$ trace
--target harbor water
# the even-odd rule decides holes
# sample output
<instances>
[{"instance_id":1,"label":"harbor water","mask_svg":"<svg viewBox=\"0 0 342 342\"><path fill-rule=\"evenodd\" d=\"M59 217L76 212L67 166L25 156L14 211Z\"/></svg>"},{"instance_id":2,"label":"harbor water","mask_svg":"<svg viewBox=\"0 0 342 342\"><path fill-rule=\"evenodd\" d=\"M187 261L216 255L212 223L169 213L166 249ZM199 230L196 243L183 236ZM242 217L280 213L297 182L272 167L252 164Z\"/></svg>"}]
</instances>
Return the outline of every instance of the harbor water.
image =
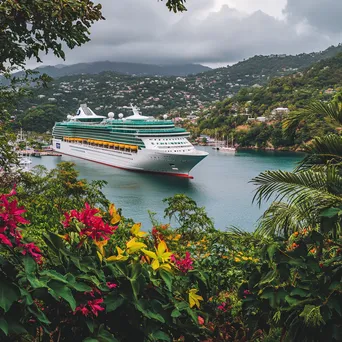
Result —
<instances>
[{"instance_id":1,"label":"harbor water","mask_svg":"<svg viewBox=\"0 0 342 342\"><path fill-rule=\"evenodd\" d=\"M105 194L118 208L122 208L124 216L133 218L137 222L142 222L144 229L149 229L151 225L148 211L156 212L156 218L163 223L168 223L168 219L163 217L165 206L162 199L181 193L185 194L196 201L199 206L204 206L208 214L214 221L216 228L223 230L230 227L235 226L248 231L254 230L258 219L267 207L267 202L260 209L256 203L252 203L255 187L250 181L262 171L280 169L290 171L303 158L302 154L282 152L248 151L242 151L235 154L226 154L208 147L196 147L209 152L209 156L197 165L191 172L193 179L187 179L163 175L131 172L68 156L33 158L33 166L40 164L48 168L54 168L60 161L69 161L74 162L81 178L89 180L104 180L108 183L103 190Z\"/></svg>"}]
</instances>

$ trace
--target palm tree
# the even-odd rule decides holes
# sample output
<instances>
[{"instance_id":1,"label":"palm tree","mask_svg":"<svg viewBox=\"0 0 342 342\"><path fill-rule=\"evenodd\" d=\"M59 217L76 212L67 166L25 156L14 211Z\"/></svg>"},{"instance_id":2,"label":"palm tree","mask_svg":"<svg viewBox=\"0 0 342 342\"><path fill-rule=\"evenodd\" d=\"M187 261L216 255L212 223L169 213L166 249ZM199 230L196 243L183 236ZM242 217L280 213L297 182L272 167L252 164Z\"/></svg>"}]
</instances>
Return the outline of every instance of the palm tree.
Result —
<instances>
[{"instance_id":1,"label":"palm tree","mask_svg":"<svg viewBox=\"0 0 342 342\"><path fill-rule=\"evenodd\" d=\"M262 201L273 199L272 205L266 211L259 222L258 232L264 235L282 235L286 237L293 232L309 226L336 237L341 232L342 196L342 136L335 134L330 134L322 137L316 137L306 148L307 155L293 172L277 171L265 171L251 181L258 187L254 198L260 205ZM311 115L322 114L329 118L338 126L342 126L342 104L335 102L328 103L315 102L304 112L290 116L283 124L285 134L292 134L297 127L300 121L310 119Z\"/></svg>"}]
</instances>

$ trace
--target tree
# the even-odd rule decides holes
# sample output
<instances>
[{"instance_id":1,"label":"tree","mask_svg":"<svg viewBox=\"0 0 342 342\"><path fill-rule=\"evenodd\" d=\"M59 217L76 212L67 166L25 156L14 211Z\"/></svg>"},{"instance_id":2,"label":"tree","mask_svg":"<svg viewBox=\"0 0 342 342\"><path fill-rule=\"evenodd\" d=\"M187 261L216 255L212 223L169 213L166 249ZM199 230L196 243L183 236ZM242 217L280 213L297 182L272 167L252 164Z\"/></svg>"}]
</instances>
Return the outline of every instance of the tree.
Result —
<instances>
[{"instance_id":1,"label":"tree","mask_svg":"<svg viewBox=\"0 0 342 342\"><path fill-rule=\"evenodd\" d=\"M254 198L259 202L272 198L279 202L274 202L264 215L261 221L259 231L268 234L282 234L286 236L306 226L315 227L322 232L334 237L341 233L342 185L341 169L342 155L342 136L335 134L329 134L322 137L317 137L305 148L308 154L293 172L277 171L265 171L252 181L259 187ZM294 132L299 123L304 119L310 121L310 116L321 114L333 121L337 127L342 125L342 103L332 102L328 104L317 102L311 105L306 112L290 116L284 123L286 133Z\"/></svg>"}]
</instances>

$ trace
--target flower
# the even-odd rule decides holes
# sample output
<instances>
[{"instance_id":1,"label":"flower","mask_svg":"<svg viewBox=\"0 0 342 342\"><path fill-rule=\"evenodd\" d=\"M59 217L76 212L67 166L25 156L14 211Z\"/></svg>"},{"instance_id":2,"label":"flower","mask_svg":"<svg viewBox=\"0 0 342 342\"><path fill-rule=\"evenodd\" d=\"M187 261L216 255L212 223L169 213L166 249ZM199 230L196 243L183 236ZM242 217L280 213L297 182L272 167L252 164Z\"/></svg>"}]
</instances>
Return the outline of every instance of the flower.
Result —
<instances>
[{"instance_id":1,"label":"flower","mask_svg":"<svg viewBox=\"0 0 342 342\"><path fill-rule=\"evenodd\" d=\"M100 215L100 210L96 208L91 208L88 203L85 203L85 207L82 211L72 210L68 213L64 213L65 220L62 222L65 228L70 227L70 223L75 219L79 222L83 223L83 227L80 229L79 234L81 236L87 237L97 241L102 240L100 239L108 240L117 228L117 226L111 226L104 222L102 217Z\"/></svg>"},{"instance_id":2,"label":"flower","mask_svg":"<svg viewBox=\"0 0 342 342\"><path fill-rule=\"evenodd\" d=\"M144 247L148 247L144 243L136 241L136 239L135 237L126 243L127 249L128 254L132 254L144 248Z\"/></svg>"},{"instance_id":3,"label":"flower","mask_svg":"<svg viewBox=\"0 0 342 342\"><path fill-rule=\"evenodd\" d=\"M106 259L108 261L124 261L128 259L128 256L124 256L123 254L124 252L121 248L117 246L116 248L118 253L118 255L116 256L111 256Z\"/></svg>"},{"instance_id":4,"label":"flower","mask_svg":"<svg viewBox=\"0 0 342 342\"><path fill-rule=\"evenodd\" d=\"M101 299L96 299L92 300L87 303L91 310L93 314L97 317L99 312L104 310L104 307L103 307L99 305L103 303L103 298L99 298Z\"/></svg>"},{"instance_id":5,"label":"flower","mask_svg":"<svg viewBox=\"0 0 342 342\"><path fill-rule=\"evenodd\" d=\"M22 244L19 246L23 248L23 251L21 252L23 255L30 254L34 260L38 263L40 263L42 258L41 251L34 243L25 243L27 244Z\"/></svg>"},{"instance_id":6,"label":"flower","mask_svg":"<svg viewBox=\"0 0 342 342\"><path fill-rule=\"evenodd\" d=\"M178 259L174 256L176 255L171 255L171 260L182 273L187 273L188 271L193 269L193 260L191 257L189 252L186 252L185 258L176 260Z\"/></svg>"},{"instance_id":7,"label":"flower","mask_svg":"<svg viewBox=\"0 0 342 342\"><path fill-rule=\"evenodd\" d=\"M204 319L200 316L198 316L198 323L199 325L203 325L204 323Z\"/></svg>"},{"instance_id":8,"label":"flower","mask_svg":"<svg viewBox=\"0 0 342 342\"><path fill-rule=\"evenodd\" d=\"M121 219L121 217L118 213L116 209L114 204L110 204L109 209L109 213L111 217L111 219L110 223L114 225L118 223Z\"/></svg>"},{"instance_id":9,"label":"flower","mask_svg":"<svg viewBox=\"0 0 342 342\"><path fill-rule=\"evenodd\" d=\"M114 287L114 289L118 287L119 286L115 283L107 282L106 285L107 285L109 289L113 289Z\"/></svg>"},{"instance_id":10,"label":"flower","mask_svg":"<svg viewBox=\"0 0 342 342\"><path fill-rule=\"evenodd\" d=\"M3 234L0 234L0 241L1 243L11 247L13 247L12 243L11 242L7 236Z\"/></svg>"},{"instance_id":11,"label":"flower","mask_svg":"<svg viewBox=\"0 0 342 342\"><path fill-rule=\"evenodd\" d=\"M218 309L219 310L225 312L227 311L226 306L226 304L227 303L223 302L217 307Z\"/></svg>"},{"instance_id":12,"label":"flower","mask_svg":"<svg viewBox=\"0 0 342 342\"><path fill-rule=\"evenodd\" d=\"M4 194L0 196L0 232L3 233L8 227L12 234L16 228L18 223L24 224L28 224L30 222L21 216L27 211L21 207L16 206L18 204L17 200L10 201L9 203L8 198L14 196L16 193L15 189L11 189L13 190L8 194Z\"/></svg>"},{"instance_id":13,"label":"flower","mask_svg":"<svg viewBox=\"0 0 342 342\"><path fill-rule=\"evenodd\" d=\"M131 231L132 235L138 237L143 237L147 235L148 233L140 231L141 225L141 223L137 223L133 225L130 231Z\"/></svg>"},{"instance_id":14,"label":"flower","mask_svg":"<svg viewBox=\"0 0 342 342\"><path fill-rule=\"evenodd\" d=\"M102 262L102 260L105 255L104 246L106 246L108 242L108 240L106 240L98 241L94 240L95 245L98 247L99 251L97 251L98 256L101 262Z\"/></svg>"},{"instance_id":15,"label":"flower","mask_svg":"<svg viewBox=\"0 0 342 342\"><path fill-rule=\"evenodd\" d=\"M84 304L82 304L78 306L73 313L74 315L78 312L81 312L82 315L87 317L90 313L90 310L86 308Z\"/></svg>"},{"instance_id":16,"label":"flower","mask_svg":"<svg viewBox=\"0 0 342 342\"><path fill-rule=\"evenodd\" d=\"M196 289L191 289L189 292L189 300L190 308L197 306L197 308L200 308L200 302L198 301L203 301L203 297L198 295L197 294L198 290Z\"/></svg>"},{"instance_id":17,"label":"flower","mask_svg":"<svg viewBox=\"0 0 342 342\"><path fill-rule=\"evenodd\" d=\"M77 307L73 313L74 315L78 312L81 312L81 314L87 317L88 316L91 314L92 314L97 317L99 312L103 311L104 309L105 308L100 305L101 304L103 303L103 298L99 298L99 299L88 300L87 304L81 304Z\"/></svg>"},{"instance_id":18,"label":"flower","mask_svg":"<svg viewBox=\"0 0 342 342\"><path fill-rule=\"evenodd\" d=\"M166 270L167 271L171 271L171 266L169 263L172 253L167 251L167 246L165 242L166 241L161 241L158 245L158 246L159 247L155 248L156 252L153 252L148 250L142 249L142 252L148 256L149 257L153 259L153 261L151 264L153 270L162 269Z\"/></svg>"}]
</instances>

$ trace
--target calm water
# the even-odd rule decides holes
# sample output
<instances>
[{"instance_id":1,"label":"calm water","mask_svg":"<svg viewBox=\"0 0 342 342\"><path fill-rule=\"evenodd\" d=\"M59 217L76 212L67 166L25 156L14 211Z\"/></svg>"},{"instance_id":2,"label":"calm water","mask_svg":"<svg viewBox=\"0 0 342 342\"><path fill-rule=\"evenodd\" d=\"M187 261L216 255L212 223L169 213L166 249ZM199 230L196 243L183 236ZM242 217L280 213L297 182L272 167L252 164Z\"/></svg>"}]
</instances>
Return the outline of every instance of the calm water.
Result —
<instances>
[{"instance_id":1,"label":"calm water","mask_svg":"<svg viewBox=\"0 0 342 342\"><path fill-rule=\"evenodd\" d=\"M183 193L193 198L199 206L205 206L209 216L213 218L216 227L222 230L230 226L236 226L249 231L253 230L258 219L267 205L265 205L260 209L256 204L252 204L253 193L255 188L249 181L263 171L280 169L285 170L292 170L296 163L302 158L302 154L293 154L282 152L264 152L248 151L240 152L235 155L230 155L215 151L208 147L197 147L210 152L209 156L193 169L191 173L194 179L190 180L176 177L130 172L67 156L59 157L51 157L33 158L33 165L41 164L49 168L53 168L61 161L71 161L75 163L81 177L90 180L106 180L108 183L104 190L106 196L119 207L123 209L123 214L127 217L131 217L137 222L141 222L147 230L150 226L148 210L156 211L158 219L163 219L163 213L165 206L161 200L179 193ZM166 223L167 219L162 221Z\"/></svg>"}]
</instances>

